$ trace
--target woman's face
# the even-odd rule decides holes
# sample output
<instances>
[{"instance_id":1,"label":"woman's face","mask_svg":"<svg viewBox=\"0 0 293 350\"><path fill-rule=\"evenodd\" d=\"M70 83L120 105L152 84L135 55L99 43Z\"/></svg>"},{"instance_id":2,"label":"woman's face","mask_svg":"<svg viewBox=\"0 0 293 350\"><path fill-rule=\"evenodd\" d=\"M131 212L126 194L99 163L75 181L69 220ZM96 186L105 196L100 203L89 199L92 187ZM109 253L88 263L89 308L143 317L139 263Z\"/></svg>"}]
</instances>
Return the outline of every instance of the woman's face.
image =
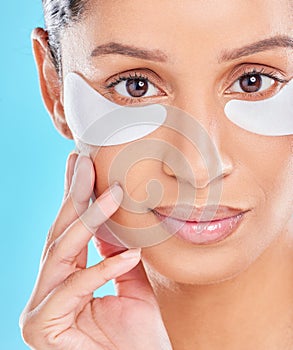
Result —
<instances>
[{"instance_id":1,"label":"woman's face","mask_svg":"<svg viewBox=\"0 0 293 350\"><path fill-rule=\"evenodd\" d=\"M78 72L98 91L112 101L122 105L139 105L149 102L170 105L184 111L202 125L217 148L222 164L222 174L212 181L208 177L208 172L197 150L183 135L162 127L147 136L144 140L161 140L177 148L189 162L196 179L195 185L182 167L178 166L175 172L161 159L148 159L132 165L122 185L129 196L138 201L146 200L146 184L152 179L158 180L164 189L159 206L177 205L178 183L191 197L184 198L196 207L205 206L211 184L221 181L221 196L216 204L239 209L246 213L236 231L224 240L210 244L194 244L174 236L143 249L142 256L146 266L173 281L202 284L220 281L236 275L253 263L274 241L284 228L292 214L293 202L293 136L268 137L249 132L231 123L224 115L224 104L232 98L251 100L264 99L274 95L282 84L272 77L272 85L263 92L232 91L232 95L227 93L233 84L243 73L255 71L289 80L293 75L293 61L292 38L290 47L278 45L272 40L271 46L255 45L248 50L237 50L262 40L283 35L292 35L292 5L285 0L226 1L162 0L122 0L101 1L89 0L89 10L81 20L66 31L62 39L62 56L63 78L71 71ZM91 149L96 171L96 195L101 194L108 185L108 174L111 165L128 144ZM111 219L127 227L138 227L152 226L158 222L156 215L150 210L143 213L136 213L120 208ZM124 88L127 83L126 79L136 75L149 79L149 83L143 85L149 93L139 97L139 91ZM172 158L171 149L164 152L164 161ZM120 77L125 78L115 86L108 86ZM121 91L127 91L128 95L122 96ZM196 197L191 194L196 186Z\"/></svg>"}]
</instances>

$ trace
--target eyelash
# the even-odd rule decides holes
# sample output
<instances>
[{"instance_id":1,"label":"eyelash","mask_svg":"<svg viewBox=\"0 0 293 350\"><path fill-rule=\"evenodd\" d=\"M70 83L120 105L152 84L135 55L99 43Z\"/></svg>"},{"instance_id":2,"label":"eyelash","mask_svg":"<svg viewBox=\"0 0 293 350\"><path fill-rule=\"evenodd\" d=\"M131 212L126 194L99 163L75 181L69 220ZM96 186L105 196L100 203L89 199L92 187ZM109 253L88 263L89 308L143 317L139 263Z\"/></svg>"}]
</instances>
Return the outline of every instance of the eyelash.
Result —
<instances>
[{"instance_id":1,"label":"eyelash","mask_svg":"<svg viewBox=\"0 0 293 350\"><path fill-rule=\"evenodd\" d=\"M117 78L116 76L113 81L104 87L108 91L104 95L109 94L113 95L118 93L110 90L121 82L126 81L132 79L140 79L155 86L157 90L162 91L156 84L152 83L148 76L141 73L133 72L135 73L129 73L126 77L126 75L119 74ZM243 73L234 80L232 84L229 85L228 90L236 82L245 77L255 75L260 75L265 76L274 80L279 83L284 84L290 81L285 79L280 78L274 70L268 72L265 68L258 69L254 67L254 68L245 69ZM129 97L129 98L125 96L119 95L119 100L128 104L137 103L150 99L158 97L159 95L155 95L150 97ZM245 92L237 93L235 94L240 94L243 98L262 97L267 95L267 89L261 92L249 93ZM226 93L228 94L235 93L235 92ZM164 94L160 95L162 96L166 95Z\"/></svg>"},{"instance_id":2,"label":"eyelash","mask_svg":"<svg viewBox=\"0 0 293 350\"><path fill-rule=\"evenodd\" d=\"M138 76L136 71L132 76L130 72L128 77L124 76L118 75L118 79L116 78L114 78L114 81L110 83L110 84L106 86L106 88L110 88L115 86L122 81L125 81L129 79L143 79L149 82L149 78L141 73L141 71Z\"/></svg>"},{"instance_id":3,"label":"eyelash","mask_svg":"<svg viewBox=\"0 0 293 350\"><path fill-rule=\"evenodd\" d=\"M274 70L268 71L267 72L265 68L258 69L254 67L255 68L246 68L243 73L234 80L232 84L229 85L228 89L236 83L234 82L240 81L242 78L251 76L256 75L266 76L267 77L272 79L281 84L287 83L290 81L285 79L280 78ZM244 98L246 98L250 99L252 97L256 97L254 98L267 96L269 88L264 91L258 92L253 93L253 92L249 93L245 92L237 93L240 95ZM226 94L230 94L234 92L229 92Z\"/></svg>"},{"instance_id":4,"label":"eyelash","mask_svg":"<svg viewBox=\"0 0 293 350\"><path fill-rule=\"evenodd\" d=\"M154 85L155 86L157 90L162 91L159 87L156 86L156 84L152 83L148 76L141 73L134 72L134 74L129 72L128 76L124 75L118 75L118 78L115 77L113 81L105 87L105 89L110 90L120 83L120 82L125 81L132 79L140 79L146 82L146 83L150 83ZM119 95L119 100L122 100L120 101L130 104L148 100L149 99L155 98L159 95L148 97L133 97L128 98L124 96ZM107 92L112 95L113 94L112 90ZM160 95L164 97L164 94Z\"/></svg>"}]
</instances>

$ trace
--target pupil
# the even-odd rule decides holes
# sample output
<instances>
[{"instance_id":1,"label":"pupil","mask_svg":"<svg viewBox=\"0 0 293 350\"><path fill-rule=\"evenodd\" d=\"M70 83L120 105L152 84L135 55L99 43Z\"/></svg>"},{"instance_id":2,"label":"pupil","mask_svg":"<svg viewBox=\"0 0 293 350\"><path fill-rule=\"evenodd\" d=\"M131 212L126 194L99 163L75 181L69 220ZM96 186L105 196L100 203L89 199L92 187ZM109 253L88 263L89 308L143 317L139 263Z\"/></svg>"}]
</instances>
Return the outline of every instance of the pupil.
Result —
<instances>
[{"instance_id":1,"label":"pupil","mask_svg":"<svg viewBox=\"0 0 293 350\"><path fill-rule=\"evenodd\" d=\"M260 75L254 74L256 75L249 75L245 76L240 79L240 85L243 91L250 93L252 92L256 92L261 88L262 84L262 79Z\"/></svg>"},{"instance_id":2,"label":"pupil","mask_svg":"<svg viewBox=\"0 0 293 350\"><path fill-rule=\"evenodd\" d=\"M148 84L146 80L144 79L138 78L140 79L128 79L126 83L126 88L128 93L133 97L141 97L146 94L146 93L148 89Z\"/></svg>"}]
</instances>

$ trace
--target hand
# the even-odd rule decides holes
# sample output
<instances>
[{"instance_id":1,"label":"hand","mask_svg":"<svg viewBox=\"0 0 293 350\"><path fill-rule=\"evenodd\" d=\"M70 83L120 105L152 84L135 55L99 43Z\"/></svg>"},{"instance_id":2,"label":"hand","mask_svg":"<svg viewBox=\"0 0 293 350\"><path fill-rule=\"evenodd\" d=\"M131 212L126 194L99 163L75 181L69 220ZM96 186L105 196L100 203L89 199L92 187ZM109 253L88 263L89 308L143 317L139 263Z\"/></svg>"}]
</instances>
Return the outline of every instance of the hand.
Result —
<instances>
[{"instance_id":1,"label":"hand","mask_svg":"<svg viewBox=\"0 0 293 350\"><path fill-rule=\"evenodd\" d=\"M172 349L155 297L140 260L140 248L126 250L121 254L121 248L100 241L100 245L106 252L106 258L95 266L86 268L87 260L87 244L101 225L117 210L122 200L123 192L120 186L115 186L112 190L115 201L110 192L97 198L92 205L88 207L94 184L95 175L93 164L88 157L71 154L68 158L67 164L64 199L56 219L49 232L41 261L38 278L31 296L20 318L20 325L24 340L32 349L39 350L55 349L62 350L168 350ZM105 296L101 298L93 298L93 292L112 278L114 280L118 296Z\"/></svg>"}]
</instances>

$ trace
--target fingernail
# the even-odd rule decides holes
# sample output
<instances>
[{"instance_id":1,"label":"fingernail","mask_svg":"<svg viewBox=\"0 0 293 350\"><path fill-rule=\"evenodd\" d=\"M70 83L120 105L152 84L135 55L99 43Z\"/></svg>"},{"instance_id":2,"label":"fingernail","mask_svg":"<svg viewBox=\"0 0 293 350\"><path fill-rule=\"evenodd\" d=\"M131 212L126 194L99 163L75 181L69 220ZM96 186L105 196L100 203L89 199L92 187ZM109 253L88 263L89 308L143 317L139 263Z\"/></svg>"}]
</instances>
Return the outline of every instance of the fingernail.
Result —
<instances>
[{"instance_id":1,"label":"fingernail","mask_svg":"<svg viewBox=\"0 0 293 350\"><path fill-rule=\"evenodd\" d=\"M77 155L80 153L75 149L73 150L69 153L69 157L71 157L73 155Z\"/></svg>"},{"instance_id":2,"label":"fingernail","mask_svg":"<svg viewBox=\"0 0 293 350\"><path fill-rule=\"evenodd\" d=\"M120 257L127 259L137 258L140 257L141 253L141 248L132 248L134 249L130 249L120 254Z\"/></svg>"},{"instance_id":3,"label":"fingernail","mask_svg":"<svg viewBox=\"0 0 293 350\"><path fill-rule=\"evenodd\" d=\"M71 192L74 191L76 181L77 177L77 175L79 168L83 166L85 158L85 156L82 156L79 154L76 160L73 172L71 183L70 190Z\"/></svg>"},{"instance_id":4,"label":"fingernail","mask_svg":"<svg viewBox=\"0 0 293 350\"><path fill-rule=\"evenodd\" d=\"M68 155L67 160L67 164L70 165L70 162L71 164L73 158L74 158L75 155L78 155L78 153L73 150L74 151L71 151Z\"/></svg>"}]
</instances>

